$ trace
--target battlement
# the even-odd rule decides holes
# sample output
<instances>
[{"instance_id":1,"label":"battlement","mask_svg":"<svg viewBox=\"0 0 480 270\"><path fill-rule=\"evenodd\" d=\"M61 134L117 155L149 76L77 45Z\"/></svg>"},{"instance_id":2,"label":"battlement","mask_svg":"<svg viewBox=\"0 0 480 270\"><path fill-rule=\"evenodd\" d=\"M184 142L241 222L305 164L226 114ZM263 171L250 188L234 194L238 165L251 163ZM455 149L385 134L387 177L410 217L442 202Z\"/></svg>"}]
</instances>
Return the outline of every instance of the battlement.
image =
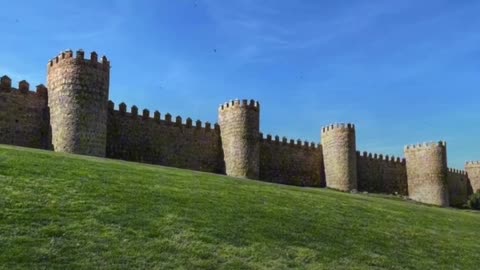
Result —
<instances>
[{"instance_id":1,"label":"battlement","mask_svg":"<svg viewBox=\"0 0 480 270\"><path fill-rule=\"evenodd\" d=\"M480 161L467 161L466 163L466 167L480 167Z\"/></svg>"},{"instance_id":2,"label":"battlement","mask_svg":"<svg viewBox=\"0 0 480 270\"><path fill-rule=\"evenodd\" d=\"M258 101L253 100L253 99L249 101L246 99L241 100L235 99L237 100L230 100L230 101L220 105L219 107L219 111L228 110L226 109L244 108L251 109L257 111L260 109L260 105Z\"/></svg>"},{"instance_id":3,"label":"battlement","mask_svg":"<svg viewBox=\"0 0 480 270\"><path fill-rule=\"evenodd\" d=\"M355 125L351 123L334 123L336 124L332 124L325 126L322 127L322 133L326 133L329 131L337 129L342 129L355 130Z\"/></svg>"},{"instance_id":4,"label":"battlement","mask_svg":"<svg viewBox=\"0 0 480 270\"><path fill-rule=\"evenodd\" d=\"M293 139L289 139L286 137L282 137L281 141L279 135L273 136L267 133L266 137L263 133L260 133L260 141L268 143L276 144L280 145L287 145L291 147L295 147L305 149L317 149L321 147L321 145L320 144L316 144L313 142L303 141L299 139L295 140Z\"/></svg>"},{"instance_id":5,"label":"battlement","mask_svg":"<svg viewBox=\"0 0 480 270\"><path fill-rule=\"evenodd\" d=\"M407 151L413 151L418 150L435 148L440 146L441 147L445 148L447 144L445 141L439 141L437 142L426 142L417 144L409 145L405 146L404 150Z\"/></svg>"},{"instance_id":6,"label":"battlement","mask_svg":"<svg viewBox=\"0 0 480 270\"><path fill-rule=\"evenodd\" d=\"M452 168L448 168L448 173L450 173L462 175L467 176L467 172L463 170Z\"/></svg>"},{"instance_id":7,"label":"battlement","mask_svg":"<svg viewBox=\"0 0 480 270\"><path fill-rule=\"evenodd\" d=\"M189 128L204 129L205 131L209 131L213 130L218 131L220 130L220 126L216 123L212 124L208 121L203 124L201 120L196 120L194 125L192 120L189 116L184 122L181 116L176 116L174 121L172 118L172 115L167 112L162 119L162 114L157 109L154 113L152 118L150 111L151 110L145 109L142 110L142 115L140 116L138 112L138 107L134 105L130 107L130 111L127 111L127 106L124 102L120 103L116 111L114 102L110 101L108 103L108 109L110 113L116 113L122 116L140 120L141 121L150 121L166 125L180 127Z\"/></svg>"},{"instance_id":8,"label":"battlement","mask_svg":"<svg viewBox=\"0 0 480 270\"><path fill-rule=\"evenodd\" d=\"M87 65L91 65L92 67L96 67L100 69L106 70L110 70L110 63L105 55L100 58L99 62L98 55L95 51L90 53L90 59L86 59L84 51L80 49L76 51L75 56L72 50L67 50L62 52L57 56L52 59L48 62L48 68L50 68L60 64L67 61L69 62L73 60L77 63L81 63Z\"/></svg>"},{"instance_id":9,"label":"battlement","mask_svg":"<svg viewBox=\"0 0 480 270\"><path fill-rule=\"evenodd\" d=\"M43 97L47 97L47 92L48 94L47 88L42 84L36 86L36 90L35 91L31 91L30 89L30 85L27 81L23 80L19 82L18 83L18 88L16 88L12 87L12 80L6 75L5 75L0 78L0 92L7 92L18 93L28 95L36 95L43 98Z\"/></svg>"},{"instance_id":10,"label":"battlement","mask_svg":"<svg viewBox=\"0 0 480 270\"><path fill-rule=\"evenodd\" d=\"M406 162L405 158L396 157L392 155L386 155L374 153L370 153L365 151L363 152L357 151L357 157L372 160L387 162L393 164L405 164Z\"/></svg>"}]
</instances>

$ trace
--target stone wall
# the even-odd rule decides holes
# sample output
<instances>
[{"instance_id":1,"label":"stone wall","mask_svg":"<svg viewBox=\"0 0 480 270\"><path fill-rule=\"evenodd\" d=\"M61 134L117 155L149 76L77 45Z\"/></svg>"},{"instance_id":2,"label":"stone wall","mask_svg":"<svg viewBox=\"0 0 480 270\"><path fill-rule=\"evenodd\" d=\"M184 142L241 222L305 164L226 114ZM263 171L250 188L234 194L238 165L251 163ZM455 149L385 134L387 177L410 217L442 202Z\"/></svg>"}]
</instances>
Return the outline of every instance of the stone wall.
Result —
<instances>
[{"instance_id":1,"label":"stone wall","mask_svg":"<svg viewBox=\"0 0 480 270\"><path fill-rule=\"evenodd\" d=\"M307 142L296 141L292 140L288 141L284 137L281 141L277 135L274 140L270 134L264 138L262 137L260 144L260 174L259 179L265 181L299 186L321 187L325 186L325 178L324 174L322 149L320 145L310 144Z\"/></svg>"},{"instance_id":2,"label":"stone wall","mask_svg":"<svg viewBox=\"0 0 480 270\"><path fill-rule=\"evenodd\" d=\"M358 189L361 191L366 191L374 193L397 194L404 195L408 195L406 164L405 159L403 159L375 154L364 152L361 154L357 151L357 177Z\"/></svg>"},{"instance_id":3,"label":"stone wall","mask_svg":"<svg viewBox=\"0 0 480 270\"><path fill-rule=\"evenodd\" d=\"M449 196L449 201L451 206L461 206L467 201L469 194L469 182L468 177L466 172L464 171L453 169L449 169L447 177Z\"/></svg>"},{"instance_id":4,"label":"stone wall","mask_svg":"<svg viewBox=\"0 0 480 270\"><path fill-rule=\"evenodd\" d=\"M343 191L348 191L357 189L357 172L356 149L356 145L355 126L352 124L336 124L322 128L321 138L322 142L325 168L326 183L327 187Z\"/></svg>"},{"instance_id":5,"label":"stone wall","mask_svg":"<svg viewBox=\"0 0 480 270\"><path fill-rule=\"evenodd\" d=\"M356 189L376 193L395 193L409 195L411 199L426 203L445 206L449 204L460 205L473 190L480 190L480 162L469 162L466 166L467 173L447 168L446 143L437 143L405 147L406 161L386 156L356 152L356 130L354 124L336 124L322 128L321 136L322 146L270 136L263 137L260 133L260 104L253 100L235 100L221 105L218 111L220 125L197 122L193 123L189 117L184 123L181 117L172 118L171 114L166 114L163 119L157 110L151 118L149 110L143 110L140 115L135 105L129 113L123 102L116 111L113 103L108 102L110 71L110 63L104 56L99 60L96 52L90 53L90 59L85 59L84 51L78 50L75 56L71 50L62 53L48 63L48 89L42 85L37 86L37 92L31 92L27 81L21 81L17 89L12 87L10 78L3 76L0 82L0 143L120 159L223 174L285 184L301 186L327 187L344 191Z\"/></svg>"},{"instance_id":6,"label":"stone wall","mask_svg":"<svg viewBox=\"0 0 480 270\"><path fill-rule=\"evenodd\" d=\"M52 131L52 142L55 151L104 157L106 146L107 106L109 91L109 78L110 64L105 56L100 63L95 52L91 53L90 60L84 59L84 51L77 51L75 58L72 51L66 51L48 63L48 85L50 114Z\"/></svg>"},{"instance_id":7,"label":"stone wall","mask_svg":"<svg viewBox=\"0 0 480 270\"><path fill-rule=\"evenodd\" d=\"M218 111L222 145L225 160L226 174L230 176L254 179L258 179L259 175L259 146L260 135L259 131L260 123L259 117L260 111L260 107L259 103L253 100L248 101L246 100L234 100L226 103L220 106Z\"/></svg>"},{"instance_id":8,"label":"stone wall","mask_svg":"<svg viewBox=\"0 0 480 270\"><path fill-rule=\"evenodd\" d=\"M466 163L465 168L469 178L472 190L472 192L475 192L480 191L480 161L472 161Z\"/></svg>"},{"instance_id":9,"label":"stone wall","mask_svg":"<svg viewBox=\"0 0 480 270\"><path fill-rule=\"evenodd\" d=\"M17 89L11 87L11 79L6 76L2 76L0 83L0 143L34 148L51 149L50 137L49 116L47 104L47 89L42 85L37 86L36 93L29 90L29 84L25 81L21 81Z\"/></svg>"},{"instance_id":10,"label":"stone wall","mask_svg":"<svg viewBox=\"0 0 480 270\"><path fill-rule=\"evenodd\" d=\"M187 119L184 124L179 116L173 122L171 115L167 113L162 120L160 112L156 111L152 119L148 110L143 110L139 116L137 106L132 106L131 112L127 112L125 103L120 104L119 110L114 110L114 104L109 102L106 155L110 158L169 166L216 173L224 173L223 157L218 124L213 127L207 122L204 127L199 120L194 125L191 119Z\"/></svg>"},{"instance_id":11,"label":"stone wall","mask_svg":"<svg viewBox=\"0 0 480 270\"><path fill-rule=\"evenodd\" d=\"M408 189L409 197L413 200L429 204L444 206L449 206L449 196L447 178L448 169L447 165L446 142L439 142L437 143L426 143L417 145L407 146L405 149L405 154L407 167Z\"/></svg>"}]
</instances>

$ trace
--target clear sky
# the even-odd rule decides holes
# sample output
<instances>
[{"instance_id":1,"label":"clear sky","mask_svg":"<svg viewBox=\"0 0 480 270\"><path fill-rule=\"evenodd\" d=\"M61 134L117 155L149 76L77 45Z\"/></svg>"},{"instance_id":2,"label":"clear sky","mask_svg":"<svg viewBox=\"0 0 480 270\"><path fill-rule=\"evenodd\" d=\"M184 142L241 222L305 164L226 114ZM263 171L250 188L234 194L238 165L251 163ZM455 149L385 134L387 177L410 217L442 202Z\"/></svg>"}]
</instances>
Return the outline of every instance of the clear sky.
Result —
<instances>
[{"instance_id":1,"label":"clear sky","mask_svg":"<svg viewBox=\"0 0 480 270\"><path fill-rule=\"evenodd\" d=\"M112 62L110 97L117 105L122 102L144 108L205 121L217 122L217 106L227 100L238 98L258 99L262 105L261 128L262 133L320 142L320 127L334 122L354 122L357 127L357 150L403 156L403 145L445 139L448 143L448 158L450 167L462 168L466 160L480 159L480 1L472 0L333 1L241 0L162 0L154 1L130 0L60 1L4 0L1 10L0 74L8 74L15 83L24 79L35 85L46 82L46 63L65 48L91 50L107 55Z\"/></svg>"}]
</instances>

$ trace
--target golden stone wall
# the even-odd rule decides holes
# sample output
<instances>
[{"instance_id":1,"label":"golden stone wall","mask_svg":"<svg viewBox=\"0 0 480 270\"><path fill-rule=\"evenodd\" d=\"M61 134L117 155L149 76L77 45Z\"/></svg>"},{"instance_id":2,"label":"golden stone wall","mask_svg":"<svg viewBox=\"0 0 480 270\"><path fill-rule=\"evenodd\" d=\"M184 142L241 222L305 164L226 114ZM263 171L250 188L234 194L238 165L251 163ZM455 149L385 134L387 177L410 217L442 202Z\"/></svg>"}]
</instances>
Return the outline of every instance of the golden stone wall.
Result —
<instances>
[{"instance_id":1,"label":"golden stone wall","mask_svg":"<svg viewBox=\"0 0 480 270\"><path fill-rule=\"evenodd\" d=\"M259 179L265 181L298 186L325 187L325 180L322 149L321 145L312 143L290 140L288 141L285 137L280 140L279 136L272 137L271 135L267 135L264 139L262 135L260 143L260 174Z\"/></svg>"},{"instance_id":2,"label":"golden stone wall","mask_svg":"<svg viewBox=\"0 0 480 270\"><path fill-rule=\"evenodd\" d=\"M13 88L11 84L11 79L7 76L3 76L0 80L0 143L35 148L51 149L51 144L49 114L47 104L47 89L42 85L38 85L35 92L30 91L30 86L28 82L24 81L20 81L17 88Z\"/></svg>"},{"instance_id":3,"label":"golden stone wall","mask_svg":"<svg viewBox=\"0 0 480 270\"><path fill-rule=\"evenodd\" d=\"M480 191L480 161L471 161L466 163L465 168L466 171L471 184L472 191L475 192Z\"/></svg>"},{"instance_id":4,"label":"golden stone wall","mask_svg":"<svg viewBox=\"0 0 480 270\"><path fill-rule=\"evenodd\" d=\"M451 206L461 206L467 201L470 191L469 180L466 172L461 170L453 169L448 169L447 179L449 195L449 202Z\"/></svg>"},{"instance_id":5,"label":"golden stone wall","mask_svg":"<svg viewBox=\"0 0 480 270\"><path fill-rule=\"evenodd\" d=\"M48 89L49 94L48 105L50 109L50 121L52 129L52 142L55 151L105 157L107 128L107 106L109 91L109 77L110 65L105 56L98 62L96 53L92 52L90 60L84 59L84 51L77 51L75 58L72 51L65 51L48 63Z\"/></svg>"},{"instance_id":6,"label":"golden stone wall","mask_svg":"<svg viewBox=\"0 0 480 270\"><path fill-rule=\"evenodd\" d=\"M357 189L357 166L356 143L355 126L352 124L336 124L323 127L321 136L325 169L326 186L335 189L343 191L349 191Z\"/></svg>"},{"instance_id":7,"label":"golden stone wall","mask_svg":"<svg viewBox=\"0 0 480 270\"><path fill-rule=\"evenodd\" d=\"M259 129L259 119L260 107L259 103L253 100L249 102L246 100L236 100L224 104L219 107L219 119L220 131L226 171L227 175L231 176L254 179L258 179L259 175L260 136Z\"/></svg>"},{"instance_id":8,"label":"golden stone wall","mask_svg":"<svg viewBox=\"0 0 480 270\"><path fill-rule=\"evenodd\" d=\"M189 118L184 120L178 115L173 121L169 112L162 116L159 111L155 111L152 118L148 109L144 109L140 115L136 106L132 106L130 112L127 112L126 104L121 103L118 110L114 110L114 104L110 101L109 106L107 136L107 157L117 159L147 163L215 173L225 173L220 137L220 130L218 124L212 125L207 122L203 125L200 119L194 122Z\"/></svg>"},{"instance_id":9,"label":"golden stone wall","mask_svg":"<svg viewBox=\"0 0 480 270\"><path fill-rule=\"evenodd\" d=\"M260 104L253 100L235 100L221 105L218 111L219 125L207 123L203 126L199 120L194 123L188 117L184 123L179 115L173 120L168 112L162 120L157 110L152 117L146 108L140 115L135 105L128 113L124 102L115 111L113 102L108 102L110 71L110 64L106 57L99 59L94 51L87 60L83 51L78 50L75 57L70 49L48 62L48 89L42 85L37 86L37 92L30 91L28 81L19 82L18 89L11 86L11 79L6 76L0 77L0 143L118 159L156 164L217 173L225 173L232 176L299 186L327 187L343 191L355 190L406 195L416 201L444 206L461 204L472 191L480 190L480 162L467 162L466 172L447 168L446 143L441 143L407 146L405 150L406 160L381 155L356 152L356 127L352 124L337 124L324 127L321 132L322 145L268 135L264 138L260 131Z\"/></svg>"},{"instance_id":10,"label":"golden stone wall","mask_svg":"<svg viewBox=\"0 0 480 270\"><path fill-rule=\"evenodd\" d=\"M357 151L357 175L358 191L365 191L373 193L378 193L408 195L406 166L405 159L386 155L364 152L361 154Z\"/></svg>"},{"instance_id":11,"label":"golden stone wall","mask_svg":"<svg viewBox=\"0 0 480 270\"><path fill-rule=\"evenodd\" d=\"M405 147L405 155L407 167L408 189L409 197L413 200L429 204L443 206L449 206L449 196L447 178L448 169L447 165L446 142L439 142L437 143L427 143Z\"/></svg>"}]
</instances>

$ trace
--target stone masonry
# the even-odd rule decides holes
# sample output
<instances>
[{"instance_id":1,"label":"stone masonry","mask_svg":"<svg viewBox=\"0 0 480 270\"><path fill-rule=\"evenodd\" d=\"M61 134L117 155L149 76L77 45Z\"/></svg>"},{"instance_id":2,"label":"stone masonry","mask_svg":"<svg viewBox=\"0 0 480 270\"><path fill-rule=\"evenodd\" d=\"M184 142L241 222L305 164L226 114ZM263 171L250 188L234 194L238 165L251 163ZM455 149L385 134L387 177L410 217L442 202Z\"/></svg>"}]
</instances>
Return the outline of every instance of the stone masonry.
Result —
<instances>
[{"instance_id":1,"label":"stone masonry","mask_svg":"<svg viewBox=\"0 0 480 270\"><path fill-rule=\"evenodd\" d=\"M375 193L379 193L398 194L406 196L408 193L406 167L406 160L396 157L379 154L374 154L366 152L361 153L357 151L357 174L358 190L367 191Z\"/></svg>"},{"instance_id":2,"label":"stone masonry","mask_svg":"<svg viewBox=\"0 0 480 270\"><path fill-rule=\"evenodd\" d=\"M98 62L96 53L92 51L90 60L84 59L84 51L77 51L75 58L72 51L66 51L48 63L48 75L49 103L52 130L53 146L55 151L105 157L107 129L107 106L109 91L109 80L110 64L104 56L102 62Z\"/></svg>"},{"instance_id":3,"label":"stone masonry","mask_svg":"<svg viewBox=\"0 0 480 270\"><path fill-rule=\"evenodd\" d=\"M406 159L379 154L361 153L356 150L356 132L354 124L338 124L325 126L321 131L322 144L260 133L260 105L256 100L234 100L219 106L218 113L219 124L214 124L154 111L153 118L147 108L140 111L134 104L128 112L126 103L120 103L117 109L109 99L110 64L105 56L99 60L96 53L92 52L89 59L85 59L84 52L79 49L74 56L72 50L63 52L48 63L47 87L38 85L33 93L28 82L20 81L17 88L12 87L12 80L6 76L0 77L0 143L72 153L170 166L290 185L330 188L343 191L359 190L375 193L397 194L407 196L416 201L443 206L461 206L473 191L480 189L480 162L468 162L465 167L467 172L447 167L446 143L425 144L407 147L404 152Z\"/></svg>"},{"instance_id":4,"label":"stone masonry","mask_svg":"<svg viewBox=\"0 0 480 270\"><path fill-rule=\"evenodd\" d=\"M357 189L357 168L356 149L355 126L351 124L336 124L322 128L322 135L323 151L325 167L326 185L331 188L343 191L349 191Z\"/></svg>"},{"instance_id":5,"label":"stone masonry","mask_svg":"<svg viewBox=\"0 0 480 270\"><path fill-rule=\"evenodd\" d=\"M19 82L18 89L12 87L10 78L4 75L0 80L0 142L7 144L46 149L51 149L51 141L49 117L47 102L47 88L43 85L38 85L35 92L30 91L28 82L24 81Z\"/></svg>"},{"instance_id":6,"label":"stone masonry","mask_svg":"<svg viewBox=\"0 0 480 270\"><path fill-rule=\"evenodd\" d=\"M448 169L447 165L446 142L439 142L437 143L430 143L408 146L405 149L405 154L407 166L408 192L411 199L424 203L442 206L449 206L449 196L447 179Z\"/></svg>"},{"instance_id":7,"label":"stone masonry","mask_svg":"<svg viewBox=\"0 0 480 270\"><path fill-rule=\"evenodd\" d=\"M471 161L466 163L466 169L468 176L468 177L470 180L472 190L475 192L480 190L480 161Z\"/></svg>"},{"instance_id":8,"label":"stone masonry","mask_svg":"<svg viewBox=\"0 0 480 270\"><path fill-rule=\"evenodd\" d=\"M220 130L226 170L227 175L256 179L258 179L259 173L259 159L260 155L259 150L260 135L259 130L259 119L260 107L258 102L251 100L249 104L247 100L236 100L224 104L219 107L219 118Z\"/></svg>"},{"instance_id":9,"label":"stone masonry","mask_svg":"<svg viewBox=\"0 0 480 270\"><path fill-rule=\"evenodd\" d=\"M468 180L468 174L464 171L449 168L448 171L447 178L449 197L449 201L450 205L455 206L462 206L468 198L468 194L472 192L471 187Z\"/></svg>"}]
</instances>

